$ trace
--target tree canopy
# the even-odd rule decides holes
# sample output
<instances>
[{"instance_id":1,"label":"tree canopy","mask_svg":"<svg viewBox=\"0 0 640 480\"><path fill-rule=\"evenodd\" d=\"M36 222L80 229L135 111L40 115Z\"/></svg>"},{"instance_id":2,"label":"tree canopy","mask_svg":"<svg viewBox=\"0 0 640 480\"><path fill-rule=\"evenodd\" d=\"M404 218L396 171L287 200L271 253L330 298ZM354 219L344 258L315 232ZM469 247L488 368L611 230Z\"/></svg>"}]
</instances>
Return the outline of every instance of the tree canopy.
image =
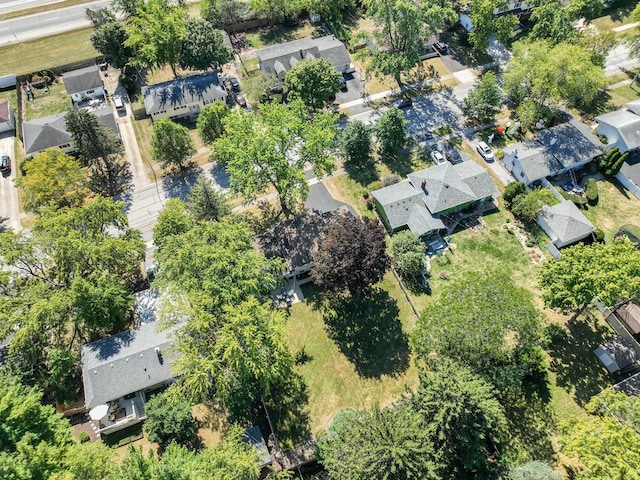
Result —
<instances>
[{"instance_id":1,"label":"tree canopy","mask_svg":"<svg viewBox=\"0 0 640 480\"><path fill-rule=\"evenodd\" d=\"M162 118L154 122L151 140L151 154L154 159L160 163L163 168L173 167L184 168L187 162L188 158L196 153L196 148L187 128L167 118Z\"/></svg>"},{"instance_id":2,"label":"tree canopy","mask_svg":"<svg viewBox=\"0 0 640 480\"><path fill-rule=\"evenodd\" d=\"M470 11L469 16L473 25L473 32L469 34L469 40L475 50L480 51L486 50L489 45L489 39L495 34L497 38L501 43L508 43L510 39L514 26L519 22L514 14L496 15L494 12L496 8L506 8L507 4L507 0L472 0L468 7Z\"/></svg>"},{"instance_id":3,"label":"tree canopy","mask_svg":"<svg viewBox=\"0 0 640 480\"><path fill-rule=\"evenodd\" d=\"M143 426L144 430L148 437L149 441L158 443L161 448L165 448L172 442L186 446L193 445L195 440L197 429L197 424L192 415L190 407L186 401L172 402L167 401L164 394L157 394L150 399L145 405L145 412L147 416Z\"/></svg>"},{"instance_id":4,"label":"tree canopy","mask_svg":"<svg viewBox=\"0 0 640 480\"><path fill-rule=\"evenodd\" d=\"M287 97L290 99L300 98L306 106L315 109L321 109L331 102L340 88L340 81L341 74L326 58L316 58L312 59L305 59L298 62L285 74L285 84L289 92Z\"/></svg>"},{"instance_id":5,"label":"tree canopy","mask_svg":"<svg viewBox=\"0 0 640 480\"><path fill-rule=\"evenodd\" d=\"M393 107L384 112L374 127L374 132L378 142L381 155L392 156L397 154L399 150L407 145L407 127L408 123L400 109Z\"/></svg>"},{"instance_id":6,"label":"tree canopy","mask_svg":"<svg viewBox=\"0 0 640 480\"><path fill-rule=\"evenodd\" d=\"M314 265L311 271L311 276L316 284L331 291L343 292L348 291L353 295L358 296L367 295L372 285L380 281L391 266L391 258L386 254L385 231L380 223L367 217L359 218L351 216L343 216L336 219L329 225L319 243L318 249L313 256Z\"/></svg>"},{"instance_id":7,"label":"tree canopy","mask_svg":"<svg viewBox=\"0 0 640 480\"><path fill-rule=\"evenodd\" d=\"M134 15L129 16L126 25L126 30L128 37L124 44L134 51L133 63L142 65L151 68L161 68L165 65L169 65L175 77L177 78L177 66L180 60L180 54L183 41L186 37L187 33L185 21L185 10L179 6L170 6L163 0L148 0L138 4Z\"/></svg>"},{"instance_id":8,"label":"tree canopy","mask_svg":"<svg viewBox=\"0 0 640 480\"><path fill-rule=\"evenodd\" d=\"M311 120L307 120L307 111L302 101L298 100L287 105L277 104L263 104L257 114L241 111L233 111L223 119L225 134L214 142L213 148L216 157L224 163L230 176L231 188L234 192L242 194L245 202L251 201L271 187L276 191L283 213L290 215L307 197L309 186L304 170L307 163L311 164L314 174L320 176L330 173L334 167L334 162L330 155L333 142L337 134L334 115L323 113L314 116Z\"/></svg>"},{"instance_id":9,"label":"tree canopy","mask_svg":"<svg viewBox=\"0 0 640 480\"><path fill-rule=\"evenodd\" d=\"M224 193L215 190L212 181L202 175L197 178L196 182L188 194L187 203L187 209L195 221L218 221L223 217L231 214L232 210L227 197Z\"/></svg>"},{"instance_id":10,"label":"tree canopy","mask_svg":"<svg viewBox=\"0 0 640 480\"><path fill-rule=\"evenodd\" d=\"M390 243L390 251L392 255L394 267L401 276L407 277L418 274L423 270L424 266L425 250L425 246L418 236L408 229L393 236Z\"/></svg>"},{"instance_id":11,"label":"tree canopy","mask_svg":"<svg viewBox=\"0 0 640 480\"><path fill-rule=\"evenodd\" d=\"M393 408L383 409L376 407L369 411L364 411L343 418L340 423L332 426L330 434L319 443L320 460L332 478L355 480L377 480L414 478L427 480L441 478L437 476L431 439L419 414L408 406L400 405Z\"/></svg>"},{"instance_id":12,"label":"tree canopy","mask_svg":"<svg viewBox=\"0 0 640 480\"><path fill-rule=\"evenodd\" d=\"M372 146L371 131L364 123L358 120L355 120L348 123L340 136L340 143L342 154L345 160L355 165L361 164L369 160Z\"/></svg>"},{"instance_id":13,"label":"tree canopy","mask_svg":"<svg viewBox=\"0 0 640 480\"><path fill-rule=\"evenodd\" d=\"M95 49L103 55L111 57L115 65L122 69L133 56L133 52L131 48L124 45L128 38L125 27L116 19L114 14L105 7L97 11L93 11L87 8L87 15L93 23L94 31L91 36L91 42Z\"/></svg>"},{"instance_id":14,"label":"tree canopy","mask_svg":"<svg viewBox=\"0 0 640 480\"><path fill-rule=\"evenodd\" d=\"M26 210L36 212L44 207L59 208L67 206L72 207L81 205L89 194L87 174L75 159L57 148L51 148L37 154L30 160L23 165L26 175L16 178L16 185L24 190L24 205Z\"/></svg>"},{"instance_id":15,"label":"tree canopy","mask_svg":"<svg viewBox=\"0 0 640 480\"><path fill-rule=\"evenodd\" d=\"M470 91L464 101L463 110L466 117L479 123L483 123L493 120L494 116L500 112L500 107L502 100L502 94L495 73L488 71L482 77L473 90Z\"/></svg>"},{"instance_id":16,"label":"tree canopy","mask_svg":"<svg viewBox=\"0 0 640 480\"><path fill-rule=\"evenodd\" d=\"M216 100L213 104L205 105L202 109L199 115L196 123L199 135L202 140L205 144L211 144L218 138L224 134L224 129L223 118L229 113L229 109L224 101L220 100Z\"/></svg>"},{"instance_id":17,"label":"tree canopy","mask_svg":"<svg viewBox=\"0 0 640 480\"><path fill-rule=\"evenodd\" d=\"M439 299L429 305L421 314L417 327L411 339L415 350L424 360L433 354L454 359L487 376L496 376L501 368L520 363L519 354L536 346L540 339L540 315L533 304L530 293L514 285L513 281L504 273L496 271L476 272L465 272L464 278L457 279L448 286Z\"/></svg>"},{"instance_id":18,"label":"tree canopy","mask_svg":"<svg viewBox=\"0 0 640 480\"><path fill-rule=\"evenodd\" d=\"M565 310L575 310L590 302L597 296L606 305L614 305L618 299L627 299L640 289L640 252L633 243L625 239L619 239L610 244L595 243L591 245L580 244L564 249L560 260L549 260L543 263L540 273L540 285L543 290L543 299L547 307Z\"/></svg>"},{"instance_id":19,"label":"tree canopy","mask_svg":"<svg viewBox=\"0 0 640 480\"><path fill-rule=\"evenodd\" d=\"M186 34L180 46L178 58L181 69L202 70L215 69L231 60L231 55L223 43L223 39L222 35L211 23L206 20L188 17L185 21L185 26Z\"/></svg>"}]
</instances>

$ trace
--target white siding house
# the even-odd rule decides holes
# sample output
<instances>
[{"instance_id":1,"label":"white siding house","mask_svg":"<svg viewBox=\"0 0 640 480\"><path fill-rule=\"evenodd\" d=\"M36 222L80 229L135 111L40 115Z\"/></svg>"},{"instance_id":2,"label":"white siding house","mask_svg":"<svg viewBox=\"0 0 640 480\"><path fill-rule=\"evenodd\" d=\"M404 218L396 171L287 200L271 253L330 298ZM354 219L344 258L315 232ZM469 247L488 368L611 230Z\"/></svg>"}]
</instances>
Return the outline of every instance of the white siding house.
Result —
<instances>
[{"instance_id":1,"label":"white siding house","mask_svg":"<svg viewBox=\"0 0 640 480\"><path fill-rule=\"evenodd\" d=\"M106 101L104 86L97 66L92 66L64 73L63 80L68 94L76 105L80 104L94 98L99 98Z\"/></svg>"}]
</instances>

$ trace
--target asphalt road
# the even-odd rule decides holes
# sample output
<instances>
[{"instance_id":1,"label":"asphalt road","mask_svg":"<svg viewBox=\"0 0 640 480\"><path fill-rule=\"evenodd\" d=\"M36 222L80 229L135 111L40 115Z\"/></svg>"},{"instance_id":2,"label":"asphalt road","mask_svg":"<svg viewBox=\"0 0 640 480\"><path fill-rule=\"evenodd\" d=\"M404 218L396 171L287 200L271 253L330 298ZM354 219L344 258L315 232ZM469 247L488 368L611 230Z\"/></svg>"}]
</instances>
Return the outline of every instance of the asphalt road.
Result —
<instances>
[{"instance_id":1,"label":"asphalt road","mask_svg":"<svg viewBox=\"0 0 640 480\"><path fill-rule=\"evenodd\" d=\"M110 6L110 0L102 0L41 13L18 17L0 22L0 45L16 43L57 34L81 28L88 27L91 25L86 16L85 10L88 8L96 9Z\"/></svg>"}]
</instances>

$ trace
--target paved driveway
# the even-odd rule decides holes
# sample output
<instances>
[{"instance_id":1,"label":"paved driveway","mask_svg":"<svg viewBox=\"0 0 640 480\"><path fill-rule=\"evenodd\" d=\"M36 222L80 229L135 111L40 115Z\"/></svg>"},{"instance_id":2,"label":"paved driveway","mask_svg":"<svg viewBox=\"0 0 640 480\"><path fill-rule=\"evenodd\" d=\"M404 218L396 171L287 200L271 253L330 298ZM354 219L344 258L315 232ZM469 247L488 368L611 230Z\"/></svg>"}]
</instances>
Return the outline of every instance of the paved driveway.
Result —
<instances>
[{"instance_id":1,"label":"paved driveway","mask_svg":"<svg viewBox=\"0 0 640 480\"><path fill-rule=\"evenodd\" d=\"M14 143L15 139L13 131L0 134L0 155L8 155L11 159L11 172L2 174L0 178L0 231L8 228L12 228L17 231L21 230L20 215L18 207L18 199L17 190L14 185L13 181L16 177L16 173L17 165L14 156Z\"/></svg>"},{"instance_id":2,"label":"paved driveway","mask_svg":"<svg viewBox=\"0 0 640 480\"><path fill-rule=\"evenodd\" d=\"M351 206L337 200L333 198L327 189L322 183L319 182L311 185L308 197L306 201L306 205L309 210L317 210L321 212L326 212L331 211L342 206L346 206L353 215L357 217L357 214Z\"/></svg>"}]
</instances>

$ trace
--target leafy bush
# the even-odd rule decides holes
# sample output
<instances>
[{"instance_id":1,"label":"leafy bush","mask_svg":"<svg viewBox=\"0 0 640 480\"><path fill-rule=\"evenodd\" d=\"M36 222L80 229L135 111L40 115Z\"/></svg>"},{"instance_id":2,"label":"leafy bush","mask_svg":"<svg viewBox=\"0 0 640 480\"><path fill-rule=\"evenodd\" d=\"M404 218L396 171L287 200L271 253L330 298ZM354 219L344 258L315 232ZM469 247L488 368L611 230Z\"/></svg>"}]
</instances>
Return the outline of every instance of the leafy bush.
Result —
<instances>
[{"instance_id":1,"label":"leafy bush","mask_svg":"<svg viewBox=\"0 0 640 480\"><path fill-rule=\"evenodd\" d=\"M585 194L588 204L593 206L597 204L598 200L598 188L596 180L593 178L589 178L586 183L585 188Z\"/></svg>"},{"instance_id":2,"label":"leafy bush","mask_svg":"<svg viewBox=\"0 0 640 480\"><path fill-rule=\"evenodd\" d=\"M27 175L26 168L27 163L33 159L33 157L26 157L19 162L18 167L20 171L22 176L26 176Z\"/></svg>"},{"instance_id":3,"label":"leafy bush","mask_svg":"<svg viewBox=\"0 0 640 480\"><path fill-rule=\"evenodd\" d=\"M385 186L383 182L379 180L378 180L371 182L368 186L368 190L370 191L377 190L383 188Z\"/></svg>"},{"instance_id":4,"label":"leafy bush","mask_svg":"<svg viewBox=\"0 0 640 480\"><path fill-rule=\"evenodd\" d=\"M366 201L366 206L368 210L373 210L374 208L374 202L371 197L368 197Z\"/></svg>"},{"instance_id":5,"label":"leafy bush","mask_svg":"<svg viewBox=\"0 0 640 480\"><path fill-rule=\"evenodd\" d=\"M508 184L505 188L503 195L503 200L504 198L506 208L510 209L513 201L517 196L526 193L526 185L522 182L514 182Z\"/></svg>"},{"instance_id":6,"label":"leafy bush","mask_svg":"<svg viewBox=\"0 0 640 480\"><path fill-rule=\"evenodd\" d=\"M81 431L78 435L78 442L81 443L86 443L90 441L90 437L88 433L84 431Z\"/></svg>"},{"instance_id":7,"label":"leafy bush","mask_svg":"<svg viewBox=\"0 0 640 480\"><path fill-rule=\"evenodd\" d=\"M571 201L579 207L583 207L587 204L587 200L585 197L572 194L560 189L561 190L558 190L564 199Z\"/></svg>"},{"instance_id":8,"label":"leafy bush","mask_svg":"<svg viewBox=\"0 0 640 480\"><path fill-rule=\"evenodd\" d=\"M594 232L595 240L598 242L603 242L605 237L605 233L599 228L596 228Z\"/></svg>"},{"instance_id":9,"label":"leafy bush","mask_svg":"<svg viewBox=\"0 0 640 480\"><path fill-rule=\"evenodd\" d=\"M390 249L396 270L402 277L408 277L419 274L424 267L425 246L417 235L410 231L406 230L393 236L390 243Z\"/></svg>"},{"instance_id":10,"label":"leafy bush","mask_svg":"<svg viewBox=\"0 0 640 480\"><path fill-rule=\"evenodd\" d=\"M184 402L176 404L169 402L164 394L159 394L152 397L147 403L145 407L147 418L143 426L144 430L148 437L149 441L158 443L163 448L173 441L181 445L190 445L195 438L197 429L197 425L192 415L188 404Z\"/></svg>"},{"instance_id":11,"label":"leafy bush","mask_svg":"<svg viewBox=\"0 0 640 480\"><path fill-rule=\"evenodd\" d=\"M621 153L617 147L605 153L600 160L598 165L602 173L606 176L615 176L620 170L624 161L629 157L629 152Z\"/></svg>"},{"instance_id":12,"label":"leafy bush","mask_svg":"<svg viewBox=\"0 0 640 480\"><path fill-rule=\"evenodd\" d=\"M501 160L504 158L505 154L503 150L501 149L497 149L496 153L496 157Z\"/></svg>"}]
</instances>

